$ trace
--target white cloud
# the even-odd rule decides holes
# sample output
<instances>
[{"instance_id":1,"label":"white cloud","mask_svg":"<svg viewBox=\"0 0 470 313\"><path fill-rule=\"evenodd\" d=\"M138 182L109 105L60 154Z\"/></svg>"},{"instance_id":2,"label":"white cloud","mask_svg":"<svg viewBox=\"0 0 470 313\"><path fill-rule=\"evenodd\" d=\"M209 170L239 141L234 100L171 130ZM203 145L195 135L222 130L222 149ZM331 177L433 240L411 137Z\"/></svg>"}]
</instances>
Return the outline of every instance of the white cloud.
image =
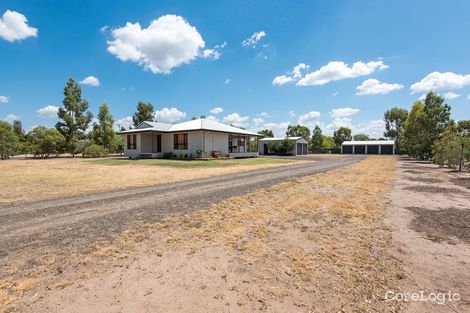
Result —
<instances>
[{"instance_id":1,"label":"white cloud","mask_svg":"<svg viewBox=\"0 0 470 313\"><path fill-rule=\"evenodd\" d=\"M98 86L100 86L100 82L99 79L93 76L88 76L81 81L79 83L83 85Z\"/></svg>"},{"instance_id":2,"label":"white cloud","mask_svg":"<svg viewBox=\"0 0 470 313\"><path fill-rule=\"evenodd\" d=\"M347 64L341 61L333 61L315 71L305 75L296 84L300 86L323 85L329 83L329 82L368 75L378 70L383 70L388 68L388 65L385 65L381 59L377 61L372 61L365 63L360 61L354 63L351 67Z\"/></svg>"},{"instance_id":3,"label":"white cloud","mask_svg":"<svg viewBox=\"0 0 470 313\"><path fill-rule=\"evenodd\" d=\"M148 28L142 28L138 22L133 24L128 22L124 27L113 29L111 33L113 40L109 40L107 50L119 59L123 61L131 61L140 65L154 73L160 73L169 74L172 69L191 62L195 59L204 55L200 50L205 47L205 42L196 28L188 23L183 17L174 15L164 15L151 22ZM212 55L209 51L205 55Z\"/></svg>"},{"instance_id":4,"label":"white cloud","mask_svg":"<svg viewBox=\"0 0 470 313\"><path fill-rule=\"evenodd\" d=\"M403 88L404 86L400 84L396 83L391 84L389 83L383 83L376 79L367 79L360 85L356 87L356 95L378 95L376 94L384 95L389 93Z\"/></svg>"},{"instance_id":5,"label":"white cloud","mask_svg":"<svg viewBox=\"0 0 470 313\"><path fill-rule=\"evenodd\" d=\"M9 102L9 98L6 96L0 96L0 103L7 103Z\"/></svg>"},{"instance_id":6,"label":"white cloud","mask_svg":"<svg viewBox=\"0 0 470 313\"><path fill-rule=\"evenodd\" d=\"M217 45L212 49L207 49L203 50L202 55L205 58L211 58L216 60L220 58L221 54L220 50L224 48L227 44L225 41L223 44Z\"/></svg>"},{"instance_id":7,"label":"white cloud","mask_svg":"<svg viewBox=\"0 0 470 313\"><path fill-rule=\"evenodd\" d=\"M302 71L309 68L309 65L307 65L303 63L299 63L299 64L293 67L292 71L288 72L288 74L286 75L281 75L274 78L272 82L273 85L283 85L297 80L301 78L302 76Z\"/></svg>"},{"instance_id":8,"label":"white cloud","mask_svg":"<svg viewBox=\"0 0 470 313\"><path fill-rule=\"evenodd\" d=\"M355 114L359 112L361 110L349 107L344 107L346 108L340 108L332 109L330 112L330 116L333 118L338 118L347 117Z\"/></svg>"},{"instance_id":9,"label":"white cloud","mask_svg":"<svg viewBox=\"0 0 470 313\"><path fill-rule=\"evenodd\" d=\"M294 118L296 115L297 114L293 111L289 111L288 114L290 118Z\"/></svg>"},{"instance_id":10,"label":"white cloud","mask_svg":"<svg viewBox=\"0 0 470 313\"><path fill-rule=\"evenodd\" d=\"M333 121L325 125L325 133L329 135L333 134L334 131L341 127L345 127L352 128L352 119L347 117L336 117L338 118L334 118Z\"/></svg>"},{"instance_id":11,"label":"white cloud","mask_svg":"<svg viewBox=\"0 0 470 313\"><path fill-rule=\"evenodd\" d=\"M264 117L269 117L269 114L266 112L262 112L258 114L259 116Z\"/></svg>"},{"instance_id":12,"label":"white cloud","mask_svg":"<svg viewBox=\"0 0 470 313\"><path fill-rule=\"evenodd\" d=\"M5 121L9 123L11 123L15 120L19 120L19 117L13 114L9 114L7 115L2 119Z\"/></svg>"},{"instance_id":13,"label":"white cloud","mask_svg":"<svg viewBox=\"0 0 470 313\"><path fill-rule=\"evenodd\" d=\"M231 81L231 79L226 79L224 83L227 84L229 84Z\"/></svg>"},{"instance_id":14,"label":"white cloud","mask_svg":"<svg viewBox=\"0 0 470 313\"><path fill-rule=\"evenodd\" d=\"M233 113L224 117L223 120L224 123L232 124L236 126L246 127L249 120L249 116L241 116L237 113Z\"/></svg>"},{"instance_id":15,"label":"white cloud","mask_svg":"<svg viewBox=\"0 0 470 313\"><path fill-rule=\"evenodd\" d=\"M288 83L294 81L294 79L286 75L280 75L282 76L277 76L273 79L272 84L274 85L278 85L280 86Z\"/></svg>"},{"instance_id":16,"label":"white cloud","mask_svg":"<svg viewBox=\"0 0 470 313\"><path fill-rule=\"evenodd\" d=\"M273 122L269 122L267 123L262 124L264 125L260 125L258 129L255 129L255 131L258 131L264 129L269 129L273 131L274 136L279 137L283 137L286 135L287 127L292 123L288 122L281 122L277 123Z\"/></svg>"},{"instance_id":17,"label":"white cloud","mask_svg":"<svg viewBox=\"0 0 470 313\"><path fill-rule=\"evenodd\" d=\"M459 97L462 95L452 92L448 92L444 94L444 97L449 100L451 100Z\"/></svg>"},{"instance_id":18,"label":"white cloud","mask_svg":"<svg viewBox=\"0 0 470 313\"><path fill-rule=\"evenodd\" d=\"M176 122L182 118L186 117L186 113L178 110L177 108L162 108L164 109L155 111L155 119L159 122L173 123Z\"/></svg>"},{"instance_id":19,"label":"white cloud","mask_svg":"<svg viewBox=\"0 0 470 313\"><path fill-rule=\"evenodd\" d=\"M49 118L55 118L57 117L57 113L59 109L57 106L49 105L47 106L46 106L37 110L36 112L38 115L39 116Z\"/></svg>"},{"instance_id":20,"label":"white cloud","mask_svg":"<svg viewBox=\"0 0 470 313\"><path fill-rule=\"evenodd\" d=\"M133 121L132 116L129 116L116 120L114 124L114 129L119 131L121 127L124 127L126 129L130 129L131 126L133 126Z\"/></svg>"},{"instance_id":21,"label":"white cloud","mask_svg":"<svg viewBox=\"0 0 470 313\"><path fill-rule=\"evenodd\" d=\"M255 117L257 118L253 118L252 121L254 123L254 127L256 128L263 124L265 121L264 119L260 117Z\"/></svg>"},{"instance_id":22,"label":"white cloud","mask_svg":"<svg viewBox=\"0 0 470 313\"><path fill-rule=\"evenodd\" d=\"M470 100L470 93L467 97L468 100Z\"/></svg>"},{"instance_id":23,"label":"white cloud","mask_svg":"<svg viewBox=\"0 0 470 313\"><path fill-rule=\"evenodd\" d=\"M215 117L217 116L209 115L211 116L207 116L206 119L209 120L215 121L219 122L220 121L219 118Z\"/></svg>"},{"instance_id":24,"label":"white cloud","mask_svg":"<svg viewBox=\"0 0 470 313\"><path fill-rule=\"evenodd\" d=\"M22 14L15 11L6 10L3 15L0 19L0 37L10 42L24 39L28 37L37 37L38 29L28 25L28 19Z\"/></svg>"},{"instance_id":25,"label":"white cloud","mask_svg":"<svg viewBox=\"0 0 470 313\"><path fill-rule=\"evenodd\" d=\"M224 111L223 108L219 107L215 107L211 109L210 112L210 113L217 114L222 113Z\"/></svg>"},{"instance_id":26,"label":"white cloud","mask_svg":"<svg viewBox=\"0 0 470 313\"><path fill-rule=\"evenodd\" d=\"M242 41L242 46L246 46L255 48L259 42L266 34L264 31L258 31L260 32L255 32L248 38Z\"/></svg>"},{"instance_id":27,"label":"white cloud","mask_svg":"<svg viewBox=\"0 0 470 313\"><path fill-rule=\"evenodd\" d=\"M108 31L109 27L110 26L106 25L104 26L99 29L101 33L106 33Z\"/></svg>"},{"instance_id":28,"label":"white cloud","mask_svg":"<svg viewBox=\"0 0 470 313\"><path fill-rule=\"evenodd\" d=\"M317 123L321 115L320 112L314 111L310 111L312 112L309 112L300 116L299 115L298 122L299 124L304 125L308 124Z\"/></svg>"},{"instance_id":29,"label":"white cloud","mask_svg":"<svg viewBox=\"0 0 470 313\"><path fill-rule=\"evenodd\" d=\"M385 130L385 122L381 119L376 119L378 120L373 120L366 122L364 122L352 127L352 130L354 134L359 134L361 133L366 134L373 138L378 138L383 137L383 134Z\"/></svg>"},{"instance_id":30,"label":"white cloud","mask_svg":"<svg viewBox=\"0 0 470 313\"><path fill-rule=\"evenodd\" d=\"M460 89L465 86L470 85L470 74L466 75L456 74L452 72L447 72L443 73L439 72L432 72L418 82L412 84L410 88L413 94L419 92L427 92L433 90L440 90L438 89L451 90Z\"/></svg>"}]
</instances>

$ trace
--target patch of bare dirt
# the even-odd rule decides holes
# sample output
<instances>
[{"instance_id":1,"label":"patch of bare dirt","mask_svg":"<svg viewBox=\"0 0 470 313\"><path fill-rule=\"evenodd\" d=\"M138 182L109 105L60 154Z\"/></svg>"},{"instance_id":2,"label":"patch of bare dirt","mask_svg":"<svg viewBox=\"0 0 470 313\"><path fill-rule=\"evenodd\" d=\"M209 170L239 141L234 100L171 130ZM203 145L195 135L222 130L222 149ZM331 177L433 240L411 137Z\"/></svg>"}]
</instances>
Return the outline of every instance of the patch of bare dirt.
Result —
<instances>
[{"instance_id":1,"label":"patch of bare dirt","mask_svg":"<svg viewBox=\"0 0 470 313\"><path fill-rule=\"evenodd\" d=\"M446 195L449 195L463 193L461 189L455 188L451 188L439 186L418 185L412 185L414 186L409 186L405 188L408 190L417 192L430 193L438 193Z\"/></svg>"},{"instance_id":2,"label":"patch of bare dirt","mask_svg":"<svg viewBox=\"0 0 470 313\"><path fill-rule=\"evenodd\" d=\"M386 290L397 290L401 271L399 262L387 252L391 234L383 223L384 197L394 172L395 162L392 157L373 157L347 167L258 190L243 196L230 198L201 211L164 218L160 222L129 230L110 241L99 242L89 247L89 253L72 255L66 260L56 260L54 251L50 251L39 257L33 256L37 265L28 273L21 273L24 278L34 278L33 287L20 293L12 289L19 284L19 274L12 265L12 273L2 292L11 297L9 307L19 311L42 312L254 312L399 312L403 304L383 301Z\"/></svg>"},{"instance_id":3,"label":"patch of bare dirt","mask_svg":"<svg viewBox=\"0 0 470 313\"><path fill-rule=\"evenodd\" d=\"M413 177L406 177L407 180L415 182L429 183L434 184L442 183L444 181L442 180L437 178L427 177L417 177L411 176Z\"/></svg>"},{"instance_id":4,"label":"patch of bare dirt","mask_svg":"<svg viewBox=\"0 0 470 313\"><path fill-rule=\"evenodd\" d=\"M470 189L470 177L459 177L452 179L452 181L453 183L462 187L465 187L466 189Z\"/></svg>"},{"instance_id":5,"label":"patch of bare dirt","mask_svg":"<svg viewBox=\"0 0 470 313\"><path fill-rule=\"evenodd\" d=\"M456 239L470 243L470 215L468 210L451 208L438 210L433 210L417 207L406 208L415 214L410 226L416 231L424 234L430 240L438 242L446 241L455 245Z\"/></svg>"},{"instance_id":6,"label":"patch of bare dirt","mask_svg":"<svg viewBox=\"0 0 470 313\"><path fill-rule=\"evenodd\" d=\"M422 170L418 170L412 169L410 170L404 170L403 173L416 174L423 174L426 172Z\"/></svg>"}]
</instances>

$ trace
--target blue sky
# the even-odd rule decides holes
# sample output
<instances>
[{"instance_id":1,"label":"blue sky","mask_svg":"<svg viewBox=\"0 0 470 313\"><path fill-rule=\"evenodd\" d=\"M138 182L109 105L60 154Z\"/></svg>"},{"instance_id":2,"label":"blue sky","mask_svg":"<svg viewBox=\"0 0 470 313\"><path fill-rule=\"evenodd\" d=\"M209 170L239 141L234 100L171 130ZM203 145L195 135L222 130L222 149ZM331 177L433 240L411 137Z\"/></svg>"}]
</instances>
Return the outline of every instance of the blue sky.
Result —
<instances>
[{"instance_id":1,"label":"blue sky","mask_svg":"<svg viewBox=\"0 0 470 313\"><path fill-rule=\"evenodd\" d=\"M16 1L2 0L0 7L0 119L20 118L26 128L41 124L51 126L55 124L54 110L61 105L63 88L69 76L82 82L83 97L89 101L91 110L95 115L100 104L105 101L120 124L126 126L139 100L151 102L157 111L158 120L169 122L183 121L201 115L253 129L271 128L278 134L283 134L287 124L320 125L326 134L341 126L350 126L354 133L364 132L379 137L383 130L383 112L393 106L408 108L430 88L447 98L454 119L470 119L470 18L470 1L228 1L149 1L136 4L129 1Z\"/></svg>"}]
</instances>

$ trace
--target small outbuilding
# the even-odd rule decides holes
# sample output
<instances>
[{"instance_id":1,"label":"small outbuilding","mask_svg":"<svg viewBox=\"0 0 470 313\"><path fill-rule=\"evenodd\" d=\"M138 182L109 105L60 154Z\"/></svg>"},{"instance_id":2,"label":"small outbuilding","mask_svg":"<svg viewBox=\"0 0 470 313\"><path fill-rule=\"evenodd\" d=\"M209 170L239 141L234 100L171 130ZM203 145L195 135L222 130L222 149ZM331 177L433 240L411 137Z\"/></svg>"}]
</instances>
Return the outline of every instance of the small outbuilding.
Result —
<instances>
[{"instance_id":1,"label":"small outbuilding","mask_svg":"<svg viewBox=\"0 0 470 313\"><path fill-rule=\"evenodd\" d=\"M287 154L294 155L304 155L308 154L308 141L301 137L284 137L270 138L266 137L258 140L258 154L263 155L276 154L269 149L269 143L274 142L280 144L287 139L293 141L295 144L293 150Z\"/></svg>"},{"instance_id":2,"label":"small outbuilding","mask_svg":"<svg viewBox=\"0 0 470 313\"><path fill-rule=\"evenodd\" d=\"M341 148L341 153L344 154L386 154L391 155L395 154L395 144L394 140L372 140L370 141L346 141L342 143Z\"/></svg>"}]
</instances>

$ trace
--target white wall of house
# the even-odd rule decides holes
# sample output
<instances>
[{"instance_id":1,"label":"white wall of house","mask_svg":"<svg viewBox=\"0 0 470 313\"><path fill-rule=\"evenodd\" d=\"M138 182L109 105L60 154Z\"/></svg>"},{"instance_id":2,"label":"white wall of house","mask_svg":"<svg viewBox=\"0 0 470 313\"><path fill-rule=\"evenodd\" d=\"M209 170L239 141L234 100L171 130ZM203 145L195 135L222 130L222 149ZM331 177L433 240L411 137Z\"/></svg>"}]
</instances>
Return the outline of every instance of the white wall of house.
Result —
<instances>
[{"instance_id":1,"label":"white wall of house","mask_svg":"<svg viewBox=\"0 0 470 313\"><path fill-rule=\"evenodd\" d=\"M137 157L141 154L141 148L140 150L141 144L141 135L142 134L138 133L136 135L136 149L127 149L128 145L127 143L128 139L128 135L124 135L124 154L127 156L132 158Z\"/></svg>"}]
</instances>

